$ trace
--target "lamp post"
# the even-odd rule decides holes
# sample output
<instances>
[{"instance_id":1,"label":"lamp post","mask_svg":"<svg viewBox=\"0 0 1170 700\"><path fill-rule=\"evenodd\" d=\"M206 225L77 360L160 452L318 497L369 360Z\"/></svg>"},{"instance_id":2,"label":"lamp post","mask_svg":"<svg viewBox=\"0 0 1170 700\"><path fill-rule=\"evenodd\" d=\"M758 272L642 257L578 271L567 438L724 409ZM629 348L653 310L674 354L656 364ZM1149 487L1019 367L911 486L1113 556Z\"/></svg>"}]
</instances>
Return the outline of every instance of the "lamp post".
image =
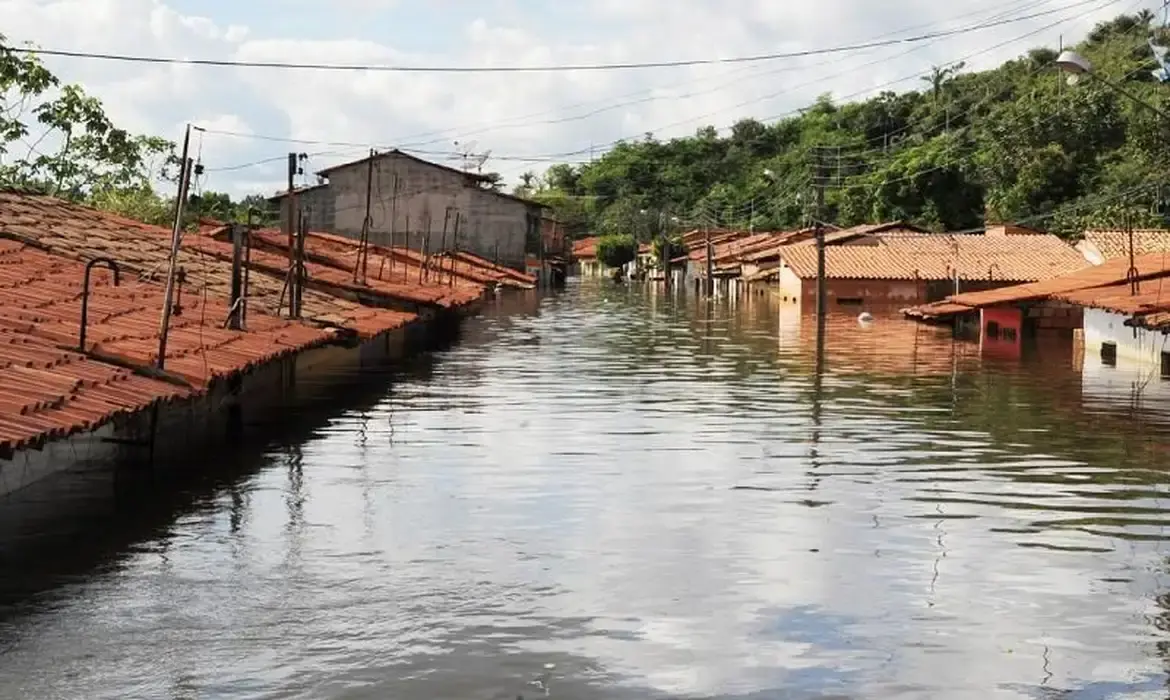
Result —
<instances>
[{"instance_id":1,"label":"lamp post","mask_svg":"<svg viewBox=\"0 0 1170 700\"><path fill-rule=\"evenodd\" d=\"M1056 66L1068 74L1068 82L1075 85L1079 80L1081 76L1089 76L1136 103L1165 119L1170 119L1170 114L1147 102L1125 89L1118 84L1103 77L1098 72L1094 71L1091 62L1083 56L1071 50L1066 50L1061 52L1055 61Z\"/></svg>"}]
</instances>

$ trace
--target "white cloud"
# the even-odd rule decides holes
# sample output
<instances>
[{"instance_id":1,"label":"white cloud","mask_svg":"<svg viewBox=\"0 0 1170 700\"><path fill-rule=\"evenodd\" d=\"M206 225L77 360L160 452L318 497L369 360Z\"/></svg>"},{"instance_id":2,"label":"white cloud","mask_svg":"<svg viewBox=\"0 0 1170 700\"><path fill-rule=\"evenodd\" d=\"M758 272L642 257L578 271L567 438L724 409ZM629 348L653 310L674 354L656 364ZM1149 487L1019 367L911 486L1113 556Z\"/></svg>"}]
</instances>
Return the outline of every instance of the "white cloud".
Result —
<instances>
[{"instance_id":1,"label":"white cloud","mask_svg":"<svg viewBox=\"0 0 1170 700\"><path fill-rule=\"evenodd\" d=\"M497 156L487 165L514 179L524 169L542 169L548 163L517 160L519 156L572 152L579 161L618 138L636 138L648 130L663 138L687 133L704 124L727 125L742 117L782 116L827 91L842 97L917 86L916 74L965 57L973 68L988 67L1037 45L1078 38L1094 22L1135 6L1116 2L1094 13L1085 5L1035 19L935 41L860 52L749 64L609 72L475 74L295 71L139 64L49 58L47 62L64 80L80 82L105 101L112 116L126 127L178 139L182 131L174 126L193 119L210 128L297 139L410 146L437 152L454 151L454 140ZM798 1L743 0L731 11L726 1L694 0L660 3L601 0L577 6L552 7L534 16L503 0L479 4L471 15L465 5L437 1L424 8L379 0L350 0L341 8L308 16L299 4L277 23L265 2L252 9L215 4L222 16L194 16L163 0L0 0L0 19L11 41L30 40L46 48L180 57L311 63L487 66L598 63L721 57L805 50L867 40L900 29L903 36L939 28L964 26L1010 12L1017 16L1073 5L1073 0L1006 4L1001 0L982 0L958 6L914 0L861 4L847 0ZM320 166L361 153L359 148L304 145L204 135L203 156L211 175L208 186L240 193L245 186L282 180L280 156L289 149L314 153L313 165ZM1062 18L1075 18L1042 33L1010 41ZM266 158L273 161L250 169L214 170Z\"/></svg>"}]
</instances>

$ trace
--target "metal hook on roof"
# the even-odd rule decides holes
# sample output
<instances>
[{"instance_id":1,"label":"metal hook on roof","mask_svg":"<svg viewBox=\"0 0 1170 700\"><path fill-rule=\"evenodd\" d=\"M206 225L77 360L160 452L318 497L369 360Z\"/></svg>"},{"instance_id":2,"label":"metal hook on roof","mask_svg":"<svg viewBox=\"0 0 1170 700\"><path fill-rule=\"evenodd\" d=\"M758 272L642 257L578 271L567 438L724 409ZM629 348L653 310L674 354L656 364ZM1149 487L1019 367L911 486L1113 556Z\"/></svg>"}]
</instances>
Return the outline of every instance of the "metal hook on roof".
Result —
<instances>
[{"instance_id":1,"label":"metal hook on roof","mask_svg":"<svg viewBox=\"0 0 1170 700\"><path fill-rule=\"evenodd\" d=\"M997 263L992 262L988 269L988 281L994 281L993 271L998 270L1002 273L1001 269Z\"/></svg>"},{"instance_id":2,"label":"metal hook on roof","mask_svg":"<svg viewBox=\"0 0 1170 700\"><path fill-rule=\"evenodd\" d=\"M90 290L90 282L92 269L99 264L107 266L113 272L113 286L120 286L120 272L118 264L112 258L101 257L94 259L87 263L84 271L82 301L79 336L79 348L82 353L86 353L86 340L88 316L88 305Z\"/></svg>"}]
</instances>

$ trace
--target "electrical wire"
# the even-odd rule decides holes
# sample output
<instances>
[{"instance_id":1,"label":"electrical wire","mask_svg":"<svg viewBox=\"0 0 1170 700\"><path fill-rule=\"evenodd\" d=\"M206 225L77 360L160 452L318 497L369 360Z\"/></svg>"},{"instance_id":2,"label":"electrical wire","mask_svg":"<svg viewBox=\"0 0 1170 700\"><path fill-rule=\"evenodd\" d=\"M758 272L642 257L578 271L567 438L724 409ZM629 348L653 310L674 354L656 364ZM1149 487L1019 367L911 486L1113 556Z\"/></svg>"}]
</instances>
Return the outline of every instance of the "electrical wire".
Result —
<instances>
[{"instance_id":1,"label":"electrical wire","mask_svg":"<svg viewBox=\"0 0 1170 700\"><path fill-rule=\"evenodd\" d=\"M1090 5L1096 5L1083 12L1062 18L1036 29L968 55L947 62L947 66L964 62L989 52L1031 37L1044 31L1116 4L1121 0L1081 0L1075 3L1043 12L1047 14ZM586 148L560 152L526 155L492 155L493 160L528 164L541 163L560 163L587 155L591 156L629 141L624 137L602 144L593 144ZM652 128L651 133L689 124L716 116L730 110L735 110L771 99L801 87L821 82L854 71L849 70L828 76L822 76L802 84L699 116ZM363 143L314 139L299 139L232 131L208 129L208 133L226 136L276 142L321 146L353 148L370 148L370 143ZM927 75L922 70L912 74L842 96L838 100L848 100ZM426 144L416 143L400 146L397 150L420 156L456 156L461 154L450 151L424 150L410 147ZM799 108L764 118L761 122L773 122L799 114L805 108ZM390 150L385 146L374 146L380 150ZM725 131L731 127L724 127L716 131Z\"/></svg>"},{"instance_id":2,"label":"electrical wire","mask_svg":"<svg viewBox=\"0 0 1170 700\"><path fill-rule=\"evenodd\" d=\"M1028 20L1054 13L1059 10L1046 10L1015 18L996 20L961 28L928 32L910 37L883 39L823 48L723 58L666 60L642 62L573 64L534 66L515 65L503 66L428 66L245 61L226 59L193 59L56 49L41 49L26 47L0 46L0 50L7 52L69 58L135 63L199 66L354 72L437 73L545 73L657 69L666 68L752 63L856 51L895 45L913 43L953 36Z\"/></svg>"}]
</instances>

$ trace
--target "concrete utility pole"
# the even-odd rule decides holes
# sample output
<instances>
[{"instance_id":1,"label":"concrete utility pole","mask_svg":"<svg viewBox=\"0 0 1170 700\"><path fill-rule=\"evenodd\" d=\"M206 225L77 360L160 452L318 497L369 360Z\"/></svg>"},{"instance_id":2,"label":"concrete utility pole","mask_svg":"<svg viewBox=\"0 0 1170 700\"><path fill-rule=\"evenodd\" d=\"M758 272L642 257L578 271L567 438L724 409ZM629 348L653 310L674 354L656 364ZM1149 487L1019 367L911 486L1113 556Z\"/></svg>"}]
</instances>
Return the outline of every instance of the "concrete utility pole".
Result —
<instances>
[{"instance_id":1,"label":"concrete utility pole","mask_svg":"<svg viewBox=\"0 0 1170 700\"><path fill-rule=\"evenodd\" d=\"M713 274L714 270L713 255L713 247L711 240L710 229L707 228L705 234L706 270L706 281L705 285L707 297L712 297L714 293L714 283Z\"/></svg>"},{"instance_id":2,"label":"concrete utility pole","mask_svg":"<svg viewBox=\"0 0 1170 700\"><path fill-rule=\"evenodd\" d=\"M358 270L361 269L361 281L365 282L367 273L369 241L371 225L371 211L374 163L376 151L371 148L367 163L367 178L365 200L365 209L358 250L358 258L355 262L354 275L354 281L357 282L359 278Z\"/></svg>"},{"instance_id":3,"label":"concrete utility pole","mask_svg":"<svg viewBox=\"0 0 1170 700\"><path fill-rule=\"evenodd\" d=\"M156 365L159 370L164 369L167 342L174 295L175 273L182 232L182 215L189 188L192 166L189 156L190 136L192 128L189 123L186 128L181 155L181 167L174 213L171 244L168 259L168 269L164 297L164 303L161 315L158 347Z\"/></svg>"},{"instance_id":4,"label":"concrete utility pole","mask_svg":"<svg viewBox=\"0 0 1170 700\"><path fill-rule=\"evenodd\" d=\"M816 159L814 181L815 200L814 207L814 227L817 252L817 272L816 305L818 343L823 342L827 301L825 251L825 235L822 222L823 214L825 181L827 176L825 171L824 154L818 146L814 151Z\"/></svg>"},{"instance_id":5,"label":"concrete utility pole","mask_svg":"<svg viewBox=\"0 0 1170 700\"><path fill-rule=\"evenodd\" d=\"M284 225L287 241L290 267L292 265L294 254L294 234L296 230L295 220L296 210L295 178L298 168L297 154L291 151L288 155L287 174L287 187L286 206L287 214Z\"/></svg>"}]
</instances>

